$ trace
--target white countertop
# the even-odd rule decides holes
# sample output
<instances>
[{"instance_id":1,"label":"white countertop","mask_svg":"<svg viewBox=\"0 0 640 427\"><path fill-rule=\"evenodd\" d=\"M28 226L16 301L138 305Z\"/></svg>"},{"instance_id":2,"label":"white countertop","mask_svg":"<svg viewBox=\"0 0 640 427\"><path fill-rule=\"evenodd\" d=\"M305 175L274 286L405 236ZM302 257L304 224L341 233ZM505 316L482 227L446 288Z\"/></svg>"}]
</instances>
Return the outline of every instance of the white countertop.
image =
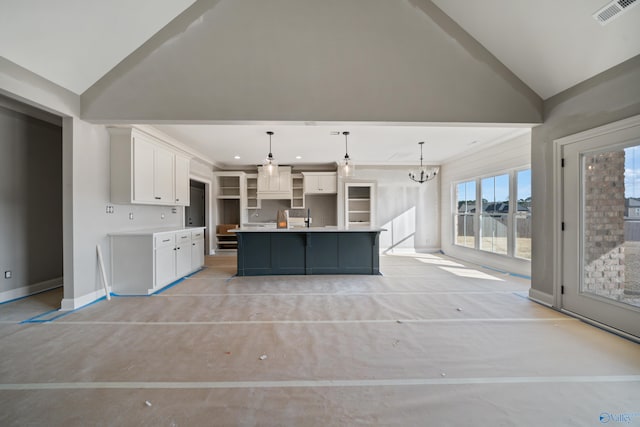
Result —
<instances>
[{"instance_id":1,"label":"white countertop","mask_svg":"<svg viewBox=\"0 0 640 427\"><path fill-rule=\"evenodd\" d=\"M373 227L358 227L348 228L333 226L326 226L324 227L311 227L283 228L279 229L277 228L255 227L244 227L228 230L231 232L258 232L262 233L283 232L283 233L290 232L298 233L303 232L376 232L386 231L386 229Z\"/></svg>"},{"instance_id":2,"label":"white countertop","mask_svg":"<svg viewBox=\"0 0 640 427\"><path fill-rule=\"evenodd\" d=\"M185 231L204 230L206 227L168 227L164 228L159 228L136 230L126 231L109 233L108 236L150 236L156 234L176 232Z\"/></svg>"}]
</instances>

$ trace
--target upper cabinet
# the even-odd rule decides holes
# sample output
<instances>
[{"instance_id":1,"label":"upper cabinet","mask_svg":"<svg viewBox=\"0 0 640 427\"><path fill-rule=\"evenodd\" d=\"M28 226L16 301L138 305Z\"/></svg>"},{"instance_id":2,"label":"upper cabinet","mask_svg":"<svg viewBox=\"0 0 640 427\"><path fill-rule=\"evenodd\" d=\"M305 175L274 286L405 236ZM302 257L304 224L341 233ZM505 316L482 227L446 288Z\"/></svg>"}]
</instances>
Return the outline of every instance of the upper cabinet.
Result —
<instances>
[{"instance_id":1,"label":"upper cabinet","mask_svg":"<svg viewBox=\"0 0 640 427\"><path fill-rule=\"evenodd\" d=\"M337 178L335 172L303 172L304 178L304 194L333 194L337 193Z\"/></svg>"},{"instance_id":2,"label":"upper cabinet","mask_svg":"<svg viewBox=\"0 0 640 427\"><path fill-rule=\"evenodd\" d=\"M292 181L291 166L280 166L278 169L278 176L270 176L262 170L262 166L258 168L257 190L257 199L292 199Z\"/></svg>"},{"instance_id":3,"label":"upper cabinet","mask_svg":"<svg viewBox=\"0 0 640 427\"><path fill-rule=\"evenodd\" d=\"M189 206L189 158L183 156L172 150L165 144L151 136L132 128L109 128L111 139L111 203L120 203L181 206Z\"/></svg>"},{"instance_id":4,"label":"upper cabinet","mask_svg":"<svg viewBox=\"0 0 640 427\"><path fill-rule=\"evenodd\" d=\"M175 200L177 205L190 206L190 159L177 154L176 153L175 158Z\"/></svg>"}]
</instances>

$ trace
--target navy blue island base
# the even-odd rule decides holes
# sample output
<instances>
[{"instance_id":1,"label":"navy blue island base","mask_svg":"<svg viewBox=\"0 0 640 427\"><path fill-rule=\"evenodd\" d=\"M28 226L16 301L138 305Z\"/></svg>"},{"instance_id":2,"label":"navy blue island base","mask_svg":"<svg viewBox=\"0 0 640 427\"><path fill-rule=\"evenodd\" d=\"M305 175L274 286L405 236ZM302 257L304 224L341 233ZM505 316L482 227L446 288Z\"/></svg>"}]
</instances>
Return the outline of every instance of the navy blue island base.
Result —
<instances>
[{"instance_id":1,"label":"navy blue island base","mask_svg":"<svg viewBox=\"0 0 640 427\"><path fill-rule=\"evenodd\" d=\"M241 228L236 230L238 243L237 276L284 275L356 274L371 275L379 275L379 234L383 229L354 229L318 228L283 229Z\"/></svg>"}]
</instances>

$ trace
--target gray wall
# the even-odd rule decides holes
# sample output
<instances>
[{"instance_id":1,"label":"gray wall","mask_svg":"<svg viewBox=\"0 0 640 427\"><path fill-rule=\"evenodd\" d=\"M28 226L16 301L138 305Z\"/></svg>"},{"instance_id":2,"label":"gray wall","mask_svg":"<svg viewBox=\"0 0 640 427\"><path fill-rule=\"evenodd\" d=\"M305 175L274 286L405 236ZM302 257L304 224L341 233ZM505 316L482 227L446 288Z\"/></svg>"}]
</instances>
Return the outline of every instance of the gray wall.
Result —
<instances>
[{"instance_id":1,"label":"gray wall","mask_svg":"<svg viewBox=\"0 0 640 427\"><path fill-rule=\"evenodd\" d=\"M554 259L562 255L556 252L552 239L554 231L553 217L555 206L555 185L553 181L553 165L554 140L563 137L636 115L640 114L640 55L629 60L593 78L579 84L549 99L544 102L545 121L543 125L534 128L532 132L532 197L535 203L533 220L532 283L532 295L543 299L551 304L553 300L555 274Z\"/></svg>"},{"instance_id":2,"label":"gray wall","mask_svg":"<svg viewBox=\"0 0 640 427\"><path fill-rule=\"evenodd\" d=\"M61 284L63 273L62 217L62 128L0 106L0 275L0 301ZM12 279L5 279L3 273L10 269L13 275Z\"/></svg>"},{"instance_id":3,"label":"gray wall","mask_svg":"<svg viewBox=\"0 0 640 427\"><path fill-rule=\"evenodd\" d=\"M200 0L188 9L81 95L83 118L92 121L106 120L130 122L173 120L254 120L521 123L541 122L542 100L509 70L429 0L273 0Z\"/></svg>"},{"instance_id":4,"label":"gray wall","mask_svg":"<svg viewBox=\"0 0 640 427\"><path fill-rule=\"evenodd\" d=\"M104 295L97 265L96 246L100 243L107 268L110 264L108 232L158 227L180 227L184 222L183 209L178 208L174 214L170 207L115 205L115 213L106 215L106 206L110 204L109 137L105 126L91 124L80 119L79 97L12 63L0 57L0 94L62 117L62 197L64 298L62 302L62 309L73 309L91 302ZM134 220L129 220L129 213L134 213Z\"/></svg>"},{"instance_id":5,"label":"gray wall","mask_svg":"<svg viewBox=\"0 0 640 427\"><path fill-rule=\"evenodd\" d=\"M114 205L114 214L106 214L106 206L110 204L110 144L109 135L105 126L91 124L74 118L71 125L72 129L73 160L72 164L73 220L73 286L65 287L64 292L63 309L70 309L91 301L101 296L102 284L100 280L95 246L100 243L105 260L105 266L109 270L110 260L109 252L110 246L108 233L112 232L160 227L181 227L184 223L184 210L178 207L174 214L171 207L143 206L139 205ZM129 220L129 213L133 213L133 220ZM65 283L67 279L65 270Z\"/></svg>"}]
</instances>

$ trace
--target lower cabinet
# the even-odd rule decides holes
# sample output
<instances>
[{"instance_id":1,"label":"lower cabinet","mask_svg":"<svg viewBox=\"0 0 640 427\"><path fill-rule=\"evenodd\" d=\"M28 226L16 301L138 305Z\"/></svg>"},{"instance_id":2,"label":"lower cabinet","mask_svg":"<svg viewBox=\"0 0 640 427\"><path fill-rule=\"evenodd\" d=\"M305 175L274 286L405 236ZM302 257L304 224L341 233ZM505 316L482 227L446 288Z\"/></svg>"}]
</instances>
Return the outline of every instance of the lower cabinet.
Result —
<instances>
[{"instance_id":1,"label":"lower cabinet","mask_svg":"<svg viewBox=\"0 0 640 427\"><path fill-rule=\"evenodd\" d=\"M204 264L204 228L182 230L127 232L111 234L111 287L113 292L117 294L130 295L150 294L175 281L201 268Z\"/></svg>"},{"instance_id":2,"label":"lower cabinet","mask_svg":"<svg viewBox=\"0 0 640 427\"><path fill-rule=\"evenodd\" d=\"M192 231L191 238L191 270L194 271L200 269L204 264L204 247L205 243L204 236L204 230L200 230L198 231Z\"/></svg>"}]
</instances>

